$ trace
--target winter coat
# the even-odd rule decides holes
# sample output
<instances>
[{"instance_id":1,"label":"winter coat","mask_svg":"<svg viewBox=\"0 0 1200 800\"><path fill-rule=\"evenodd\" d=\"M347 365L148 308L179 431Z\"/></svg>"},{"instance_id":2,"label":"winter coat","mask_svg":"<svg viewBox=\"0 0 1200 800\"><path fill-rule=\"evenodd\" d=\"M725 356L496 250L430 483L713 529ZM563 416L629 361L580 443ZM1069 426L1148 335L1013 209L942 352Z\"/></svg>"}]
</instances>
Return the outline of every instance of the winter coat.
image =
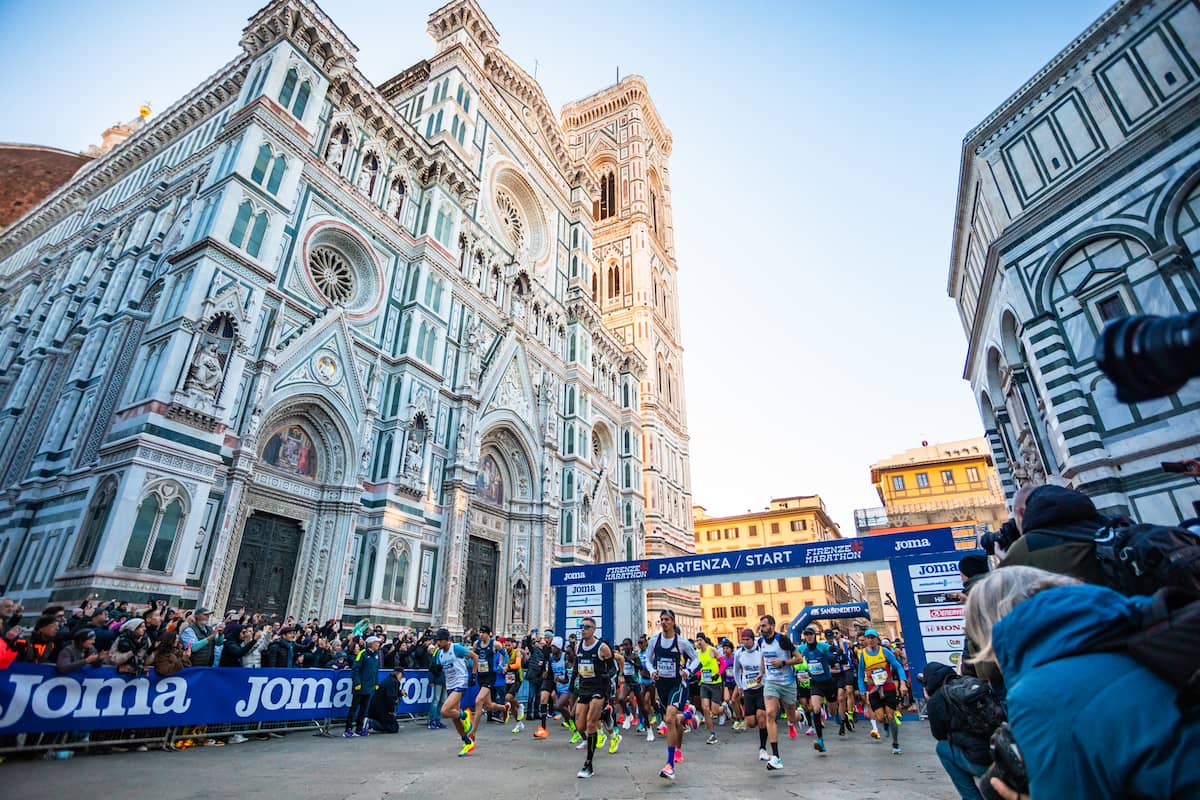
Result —
<instances>
[{"instance_id":1,"label":"winter coat","mask_svg":"<svg viewBox=\"0 0 1200 800\"><path fill-rule=\"evenodd\" d=\"M1098 512L1089 497L1077 491L1054 485L1040 486L1029 495L1022 523L1022 534L1008 551L1000 566L1024 565L1074 577L1085 582L1100 585L1104 583L1095 554L1094 544L1088 541L1069 540L1055 535L1056 531L1092 536L1103 527L1109 524L1109 520Z\"/></svg>"},{"instance_id":2,"label":"winter coat","mask_svg":"<svg viewBox=\"0 0 1200 800\"><path fill-rule=\"evenodd\" d=\"M135 639L131 632L123 632L118 635L117 639L109 653L107 664L115 667L119 673L134 676L139 676L145 673L148 644L145 637Z\"/></svg>"},{"instance_id":3,"label":"winter coat","mask_svg":"<svg viewBox=\"0 0 1200 800\"><path fill-rule=\"evenodd\" d=\"M242 658L242 666L249 668L258 668L262 667L262 658L266 649L272 641L271 634L264 629L260 638L254 641L251 647Z\"/></svg>"},{"instance_id":4,"label":"winter coat","mask_svg":"<svg viewBox=\"0 0 1200 800\"><path fill-rule=\"evenodd\" d=\"M959 748L972 763L986 765L991 763L988 739L971 734L965 731L958 711L952 705L941 689L949 683L960 678L950 666L936 662L927 663L924 671L927 700L926 711L932 735L939 740L948 740L953 745Z\"/></svg>"},{"instance_id":5,"label":"winter coat","mask_svg":"<svg viewBox=\"0 0 1200 800\"><path fill-rule=\"evenodd\" d=\"M156 649L152 656L151 665L160 676L167 676L175 674L184 668L190 666L190 654L181 646L177 643L173 647Z\"/></svg>"},{"instance_id":6,"label":"winter coat","mask_svg":"<svg viewBox=\"0 0 1200 800\"><path fill-rule=\"evenodd\" d=\"M86 660L90 655L98 653L96 646L91 646L80 648L72 641L62 648L57 658L56 669L59 674L68 674L89 665ZM97 660L94 665L99 666L101 662Z\"/></svg>"},{"instance_id":7,"label":"winter coat","mask_svg":"<svg viewBox=\"0 0 1200 800\"><path fill-rule=\"evenodd\" d=\"M268 645L261 658L261 667L266 668L291 668L295 667L294 658L294 643L281 638L276 638Z\"/></svg>"},{"instance_id":8,"label":"winter coat","mask_svg":"<svg viewBox=\"0 0 1200 800\"><path fill-rule=\"evenodd\" d=\"M379 661L378 652L372 652L369 647L365 647L355 655L351 670L352 685L356 687L355 694L371 694L375 691L379 678Z\"/></svg>"},{"instance_id":9,"label":"winter coat","mask_svg":"<svg viewBox=\"0 0 1200 800\"><path fill-rule=\"evenodd\" d=\"M373 695L368 708L368 716L372 719L385 723L395 722L396 710L402 693L400 683L394 674L388 675L379 685L378 689Z\"/></svg>"},{"instance_id":10,"label":"winter coat","mask_svg":"<svg viewBox=\"0 0 1200 800\"><path fill-rule=\"evenodd\" d=\"M243 642L238 638L227 636L220 658L219 667L241 667L245 657L253 648L256 644L253 639L247 642Z\"/></svg>"},{"instance_id":11,"label":"winter coat","mask_svg":"<svg viewBox=\"0 0 1200 800\"><path fill-rule=\"evenodd\" d=\"M1045 590L1017 606L992 629L993 647L1008 686L1008 717L1014 736L1025 758L1034 798L1171 798L1200 797L1200 719L1184 720L1175 704L1177 690L1127 654L1079 652L1096 638L1129 635L1139 629L1138 619L1150 598L1125 596L1101 586L1077 585Z\"/></svg>"}]
</instances>

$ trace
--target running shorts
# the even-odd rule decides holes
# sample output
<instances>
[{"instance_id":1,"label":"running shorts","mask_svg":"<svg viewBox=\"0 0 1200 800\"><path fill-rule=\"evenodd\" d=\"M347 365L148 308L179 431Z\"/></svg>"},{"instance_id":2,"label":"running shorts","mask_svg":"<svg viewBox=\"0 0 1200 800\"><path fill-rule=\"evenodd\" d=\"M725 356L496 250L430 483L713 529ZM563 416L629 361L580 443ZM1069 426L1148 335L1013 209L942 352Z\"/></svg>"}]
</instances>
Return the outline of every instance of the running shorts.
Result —
<instances>
[{"instance_id":1,"label":"running shorts","mask_svg":"<svg viewBox=\"0 0 1200 800\"><path fill-rule=\"evenodd\" d=\"M871 710L878 710L885 707L893 709L898 709L900 704L898 692L894 689L888 690L881 689L868 692L868 699Z\"/></svg>"},{"instance_id":2,"label":"running shorts","mask_svg":"<svg viewBox=\"0 0 1200 800\"><path fill-rule=\"evenodd\" d=\"M764 683L763 692L764 698L778 698L783 705L795 705L797 698L797 686L795 682L784 683L768 682Z\"/></svg>"},{"instance_id":3,"label":"running shorts","mask_svg":"<svg viewBox=\"0 0 1200 800\"><path fill-rule=\"evenodd\" d=\"M589 702L595 699L608 700L610 697L611 683L607 680L580 680L577 685L576 696L578 702Z\"/></svg>"},{"instance_id":4,"label":"running shorts","mask_svg":"<svg viewBox=\"0 0 1200 800\"><path fill-rule=\"evenodd\" d=\"M758 688L744 690L742 694L743 712L745 717L753 717L757 711L765 711L765 705L763 693L763 688Z\"/></svg>"},{"instance_id":5,"label":"running shorts","mask_svg":"<svg viewBox=\"0 0 1200 800\"><path fill-rule=\"evenodd\" d=\"M722 684L700 683L700 700L708 700L716 704L720 704L723 700L724 688Z\"/></svg>"},{"instance_id":6,"label":"running shorts","mask_svg":"<svg viewBox=\"0 0 1200 800\"><path fill-rule=\"evenodd\" d=\"M810 696L818 696L827 699L832 699L836 700L837 694L836 681L827 681L817 682L813 681L810 686Z\"/></svg>"},{"instance_id":7,"label":"running shorts","mask_svg":"<svg viewBox=\"0 0 1200 800\"><path fill-rule=\"evenodd\" d=\"M677 680L671 681L658 680L655 683L659 707L664 710L671 705L679 709L683 708L688 699L688 686Z\"/></svg>"}]
</instances>

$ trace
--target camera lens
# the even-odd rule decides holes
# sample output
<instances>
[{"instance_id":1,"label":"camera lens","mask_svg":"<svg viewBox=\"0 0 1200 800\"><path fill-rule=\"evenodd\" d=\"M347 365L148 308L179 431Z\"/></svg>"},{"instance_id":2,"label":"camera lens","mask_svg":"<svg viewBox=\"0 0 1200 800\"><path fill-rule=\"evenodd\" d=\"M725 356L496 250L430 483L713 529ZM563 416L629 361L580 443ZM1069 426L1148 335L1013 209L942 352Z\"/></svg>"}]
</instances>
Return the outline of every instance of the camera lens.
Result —
<instances>
[{"instance_id":1,"label":"camera lens","mask_svg":"<svg viewBox=\"0 0 1200 800\"><path fill-rule=\"evenodd\" d=\"M1113 320L1106 326L1096 343L1095 357L1101 369L1116 385L1118 399L1126 403L1139 402L1177 392L1191 378L1200 373L1200 311L1171 317L1133 316Z\"/></svg>"}]
</instances>

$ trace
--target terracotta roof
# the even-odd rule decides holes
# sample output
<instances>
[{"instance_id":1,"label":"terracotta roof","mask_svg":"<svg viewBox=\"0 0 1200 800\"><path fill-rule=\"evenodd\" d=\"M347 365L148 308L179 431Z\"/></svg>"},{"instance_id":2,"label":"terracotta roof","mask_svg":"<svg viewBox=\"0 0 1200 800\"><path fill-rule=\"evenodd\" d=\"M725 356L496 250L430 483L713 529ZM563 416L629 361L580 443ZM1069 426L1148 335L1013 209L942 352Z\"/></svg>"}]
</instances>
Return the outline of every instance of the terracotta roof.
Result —
<instances>
[{"instance_id":1,"label":"terracotta roof","mask_svg":"<svg viewBox=\"0 0 1200 800\"><path fill-rule=\"evenodd\" d=\"M0 229L6 228L34 207L54 190L68 181L90 158L86 156L53 148L33 145L0 143Z\"/></svg>"}]
</instances>

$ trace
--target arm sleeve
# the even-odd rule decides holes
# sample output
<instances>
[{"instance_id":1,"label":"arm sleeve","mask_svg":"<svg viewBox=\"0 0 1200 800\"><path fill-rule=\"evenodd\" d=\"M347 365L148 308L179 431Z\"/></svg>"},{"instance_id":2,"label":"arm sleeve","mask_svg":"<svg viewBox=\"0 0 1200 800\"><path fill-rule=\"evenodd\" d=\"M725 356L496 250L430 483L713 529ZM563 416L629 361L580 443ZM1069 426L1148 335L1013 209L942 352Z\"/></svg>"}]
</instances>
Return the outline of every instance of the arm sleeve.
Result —
<instances>
[{"instance_id":1,"label":"arm sleeve","mask_svg":"<svg viewBox=\"0 0 1200 800\"><path fill-rule=\"evenodd\" d=\"M885 649L884 650L886 657L895 670L900 681L907 681L907 675L903 666L899 660L891 650Z\"/></svg>"}]
</instances>

